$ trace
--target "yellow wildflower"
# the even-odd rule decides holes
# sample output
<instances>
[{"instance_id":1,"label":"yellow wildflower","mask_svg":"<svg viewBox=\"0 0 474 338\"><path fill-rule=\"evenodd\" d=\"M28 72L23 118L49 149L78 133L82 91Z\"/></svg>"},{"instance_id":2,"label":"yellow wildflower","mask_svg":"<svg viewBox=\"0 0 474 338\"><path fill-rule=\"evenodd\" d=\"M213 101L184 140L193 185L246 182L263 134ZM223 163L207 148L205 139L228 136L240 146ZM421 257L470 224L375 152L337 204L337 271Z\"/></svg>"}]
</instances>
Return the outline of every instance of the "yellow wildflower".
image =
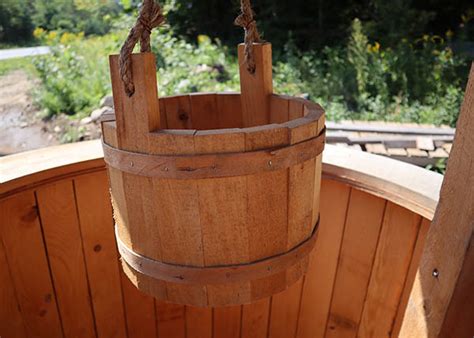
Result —
<instances>
[{"instance_id":1,"label":"yellow wildflower","mask_svg":"<svg viewBox=\"0 0 474 338\"><path fill-rule=\"evenodd\" d=\"M43 28L39 27L37 27L33 32L33 36L37 39L39 39L43 37L46 32Z\"/></svg>"},{"instance_id":2,"label":"yellow wildflower","mask_svg":"<svg viewBox=\"0 0 474 338\"><path fill-rule=\"evenodd\" d=\"M197 39L199 44L210 43L211 41L210 37L206 35L202 35L202 33L200 36L199 34Z\"/></svg>"}]
</instances>

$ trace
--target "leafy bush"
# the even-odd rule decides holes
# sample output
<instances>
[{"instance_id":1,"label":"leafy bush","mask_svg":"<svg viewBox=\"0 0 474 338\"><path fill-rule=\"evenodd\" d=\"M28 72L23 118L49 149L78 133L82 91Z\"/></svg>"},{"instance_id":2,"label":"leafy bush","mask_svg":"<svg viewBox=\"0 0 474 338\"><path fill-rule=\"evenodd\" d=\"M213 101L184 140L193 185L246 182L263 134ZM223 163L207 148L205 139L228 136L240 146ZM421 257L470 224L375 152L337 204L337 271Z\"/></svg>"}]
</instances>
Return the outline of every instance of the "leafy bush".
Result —
<instances>
[{"instance_id":1,"label":"leafy bush","mask_svg":"<svg viewBox=\"0 0 474 338\"><path fill-rule=\"evenodd\" d=\"M2 0L0 3L0 42L18 43L31 38L30 34L33 27L30 15L31 15L29 0Z\"/></svg>"},{"instance_id":2,"label":"leafy bush","mask_svg":"<svg viewBox=\"0 0 474 338\"><path fill-rule=\"evenodd\" d=\"M361 22L356 19L353 23L350 37L346 48L324 48L321 53L301 53L291 43L287 44L285 54L281 62L277 63L278 81L297 84L290 90L294 93L306 93L326 106L328 105L335 110L327 109L331 118L338 119L342 118L376 120L388 120L455 125L468 69L467 61L454 55L449 47L440 37L427 35L412 43L404 40L395 48L384 48L377 42L370 43L363 30Z\"/></svg>"},{"instance_id":3,"label":"leafy bush","mask_svg":"<svg viewBox=\"0 0 474 338\"><path fill-rule=\"evenodd\" d=\"M36 26L50 31L63 31L75 33L83 32L87 35L103 35L110 31L112 24L112 19L118 16L122 10L118 3L112 0L99 1L93 0L33 0L32 21Z\"/></svg>"},{"instance_id":4,"label":"leafy bush","mask_svg":"<svg viewBox=\"0 0 474 338\"><path fill-rule=\"evenodd\" d=\"M126 36L124 31L107 35L102 37L84 38L83 34L48 32L38 29L35 33L40 39L52 47L52 53L36 59L35 65L43 85L37 94L38 102L48 116L60 113L84 115L99 104L101 98L111 92L108 62L108 54L117 53ZM156 53L160 95L162 96L188 92L205 91L221 91L238 89L237 64L235 60L227 56L226 49L218 43L214 43L206 36L199 36L197 47L175 37L171 33L161 29L152 36L153 51Z\"/></svg>"},{"instance_id":5,"label":"leafy bush","mask_svg":"<svg viewBox=\"0 0 474 338\"><path fill-rule=\"evenodd\" d=\"M72 114L90 113L90 110L98 105L102 97L110 91L107 55L117 49L119 39L114 35L84 39L83 34L64 33L60 34L55 32L43 33L36 31L37 35L51 46L52 53L35 59L35 67L43 84L37 93L38 102L48 116L60 113Z\"/></svg>"},{"instance_id":6,"label":"leafy bush","mask_svg":"<svg viewBox=\"0 0 474 338\"><path fill-rule=\"evenodd\" d=\"M455 56L442 38L426 35L414 42L403 41L394 49L369 40L360 21L354 19L350 36L345 47L326 47L320 52L301 52L291 40L286 45L282 54L276 56L274 71L275 90L279 93L294 95L305 94L325 107L330 119L345 119L387 120L454 125L456 121L467 71L467 61ZM100 98L110 92L107 55L118 51L126 35L126 27L131 27L133 19L125 17L114 27L114 32L103 37L85 38L82 34L47 32L38 28L34 33L43 41L53 46L53 54L38 59L36 66L44 85L39 94L39 102L50 115L62 112L73 114L88 112L99 103ZM196 44L183 41L166 28L162 28L152 35L152 48L157 56L159 88L161 96L187 92L239 90L239 82L237 61L231 50L205 35L199 35Z\"/></svg>"}]
</instances>

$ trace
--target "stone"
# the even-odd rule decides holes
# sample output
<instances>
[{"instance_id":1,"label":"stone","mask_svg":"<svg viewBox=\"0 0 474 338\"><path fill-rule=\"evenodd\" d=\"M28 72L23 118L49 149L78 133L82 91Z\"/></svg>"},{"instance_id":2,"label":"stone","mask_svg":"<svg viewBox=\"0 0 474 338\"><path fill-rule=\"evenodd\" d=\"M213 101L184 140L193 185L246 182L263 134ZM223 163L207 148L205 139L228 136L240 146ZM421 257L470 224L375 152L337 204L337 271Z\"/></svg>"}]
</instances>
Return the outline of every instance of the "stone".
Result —
<instances>
[{"instance_id":1,"label":"stone","mask_svg":"<svg viewBox=\"0 0 474 338\"><path fill-rule=\"evenodd\" d=\"M92 123L93 121L91 117L87 117L83 118L80 122L80 125L86 125Z\"/></svg>"},{"instance_id":2,"label":"stone","mask_svg":"<svg viewBox=\"0 0 474 338\"><path fill-rule=\"evenodd\" d=\"M93 122L97 121L105 114L111 114L115 111L110 107L108 107L106 106L95 110L91 113L90 118L91 118Z\"/></svg>"},{"instance_id":3,"label":"stone","mask_svg":"<svg viewBox=\"0 0 474 338\"><path fill-rule=\"evenodd\" d=\"M103 97L100 103L100 107L102 108L107 107L113 108L114 107L113 96L110 95Z\"/></svg>"}]
</instances>

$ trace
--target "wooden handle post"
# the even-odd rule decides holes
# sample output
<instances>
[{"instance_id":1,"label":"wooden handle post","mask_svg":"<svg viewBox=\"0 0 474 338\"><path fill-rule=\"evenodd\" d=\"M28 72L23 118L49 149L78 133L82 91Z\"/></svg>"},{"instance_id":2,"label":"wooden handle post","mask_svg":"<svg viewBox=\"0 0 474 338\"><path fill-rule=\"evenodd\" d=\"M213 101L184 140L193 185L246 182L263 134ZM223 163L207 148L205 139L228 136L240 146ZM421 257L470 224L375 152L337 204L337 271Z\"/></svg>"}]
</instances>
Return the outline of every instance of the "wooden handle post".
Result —
<instances>
[{"instance_id":1,"label":"wooden handle post","mask_svg":"<svg viewBox=\"0 0 474 338\"><path fill-rule=\"evenodd\" d=\"M272 74L272 48L270 43L253 43L253 50L256 68L253 74L247 69L247 65L245 59L245 44L238 45L238 54L240 69L241 97L242 107L243 127L251 127L259 125L264 125L270 123L270 102L273 91Z\"/></svg>"},{"instance_id":2,"label":"wooden handle post","mask_svg":"<svg viewBox=\"0 0 474 338\"><path fill-rule=\"evenodd\" d=\"M155 56L151 53L132 54L132 75L135 88L135 92L130 98L126 93L124 85L120 75L119 56L115 55L110 56L110 67L116 118L118 147L123 150L136 151L145 150L148 145L148 133L155 130L160 129L160 111L158 97Z\"/></svg>"}]
</instances>

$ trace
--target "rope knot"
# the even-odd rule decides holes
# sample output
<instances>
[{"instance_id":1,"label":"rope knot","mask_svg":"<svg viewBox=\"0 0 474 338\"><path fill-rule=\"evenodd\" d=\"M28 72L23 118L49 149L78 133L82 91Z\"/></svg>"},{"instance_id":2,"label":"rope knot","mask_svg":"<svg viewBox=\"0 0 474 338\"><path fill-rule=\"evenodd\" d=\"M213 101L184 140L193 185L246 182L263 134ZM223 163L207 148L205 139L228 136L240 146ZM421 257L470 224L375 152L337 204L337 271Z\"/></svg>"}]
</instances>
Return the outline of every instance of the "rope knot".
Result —
<instances>
[{"instance_id":1,"label":"rope knot","mask_svg":"<svg viewBox=\"0 0 474 338\"><path fill-rule=\"evenodd\" d=\"M135 87L133 83L132 69L131 56L134 48L140 39L140 50L142 53L151 52L150 36L153 29L163 24L165 18L160 4L152 0L144 0L139 16L133 28L131 29L127 39L121 49L119 62L120 66L120 74L125 87L125 91L130 98L135 93Z\"/></svg>"},{"instance_id":2,"label":"rope knot","mask_svg":"<svg viewBox=\"0 0 474 338\"><path fill-rule=\"evenodd\" d=\"M250 4L250 0L241 0L241 14L237 17L235 21L235 25L242 27L245 31L245 37L244 41L245 45L245 61L247 65L247 69L251 74L255 74L256 66L253 49L253 43L257 43L261 42L260 35L258 31L257 24L254 18L254 13L252 9Z\"/></svg>"}]
</instances>

